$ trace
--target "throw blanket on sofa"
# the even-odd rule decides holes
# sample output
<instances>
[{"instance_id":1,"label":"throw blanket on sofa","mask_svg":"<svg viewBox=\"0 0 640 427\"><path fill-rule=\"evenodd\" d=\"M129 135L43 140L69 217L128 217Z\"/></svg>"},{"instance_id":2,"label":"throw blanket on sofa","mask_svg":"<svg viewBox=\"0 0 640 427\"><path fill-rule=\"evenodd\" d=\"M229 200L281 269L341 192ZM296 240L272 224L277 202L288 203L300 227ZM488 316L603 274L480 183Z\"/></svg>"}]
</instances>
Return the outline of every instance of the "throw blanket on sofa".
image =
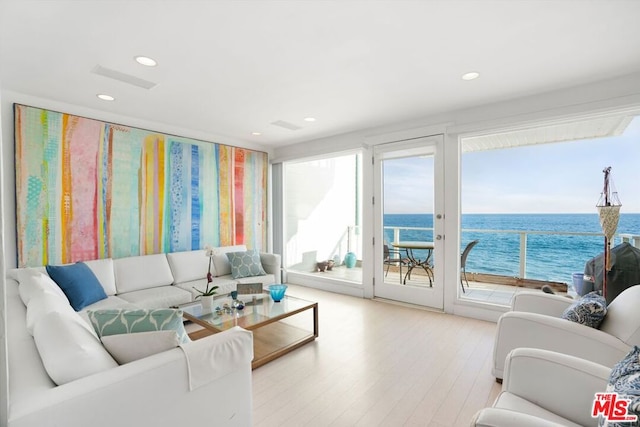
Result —
<instances>
[{"instance_id":1,"label":"throw blanket on sofa","mask_svg":"<svg viewBox=\"0 0 640 427\"><path fill-rule=\"evenodd\" d=\"M241 335L234 334L234 338L230 340L225 338L225 334L216 334L205 340L196 340L180 346L185 354L187 361L190 391L194 390L213 381L242 366L248 360L253 360L253 345L246 346L245 340L252 342L252 333L237 326L230 330L241 331ZM211 339L220 339L216 346L211 344Z\"/></svg>"}]
</instances>

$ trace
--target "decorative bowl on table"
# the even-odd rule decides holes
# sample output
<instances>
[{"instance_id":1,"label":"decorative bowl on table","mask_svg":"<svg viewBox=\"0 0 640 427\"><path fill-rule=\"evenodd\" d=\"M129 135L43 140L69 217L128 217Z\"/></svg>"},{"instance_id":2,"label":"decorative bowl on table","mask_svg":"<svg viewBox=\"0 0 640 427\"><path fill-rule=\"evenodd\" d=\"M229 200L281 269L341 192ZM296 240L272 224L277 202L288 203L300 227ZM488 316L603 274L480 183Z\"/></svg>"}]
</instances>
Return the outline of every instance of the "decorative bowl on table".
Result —
<instances>
[{"instance_id":1,"label":"decorative bowl on table","mask_svg":"<svg viewBox=\"0 0 640 427\"><path fill-rule=\"evenodd\" d=\"M271 297L275 302L280 302L284 297L287 287L287 285L281 284L273 284L268 287Z\"/></svg>"}]
</instances>

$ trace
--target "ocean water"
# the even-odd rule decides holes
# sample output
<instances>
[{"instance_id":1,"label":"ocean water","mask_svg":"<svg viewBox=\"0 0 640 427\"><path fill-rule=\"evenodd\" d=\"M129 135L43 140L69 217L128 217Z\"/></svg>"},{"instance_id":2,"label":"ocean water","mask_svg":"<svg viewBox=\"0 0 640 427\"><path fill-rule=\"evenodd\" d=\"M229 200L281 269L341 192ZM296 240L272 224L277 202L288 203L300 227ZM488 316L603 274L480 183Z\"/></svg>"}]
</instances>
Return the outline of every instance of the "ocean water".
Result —
<instances>
[{"instance_id":1,"label":"ocean water","mask_svg":"<svg viewBox=\"0 0 640 427\"><path fill-rule=\"evenodd\" d=\"M512 276L519 276L519 263L520 233L484 232L475 230L532 231L594 233L602 233L597 213L591 214L462 214L461 253L468 242L479 238L479 242L471 252L467 260L467 271ZM562 235L552 234L527 234L526 278L571 283L572 273L583 272L586 262L604 251L604 238L600 236ZM433 218L432 214L384 214L384 227L410 227L433 228ZM640 214L621 213L617 232L640 235ZM400 230L400 240L410 240L433 241L433 230ZM393 231L385 228L384 234L386 242L394 241ZM616 239L615 245L621 243L621 239Z\"/></svg>"}]
</instances>

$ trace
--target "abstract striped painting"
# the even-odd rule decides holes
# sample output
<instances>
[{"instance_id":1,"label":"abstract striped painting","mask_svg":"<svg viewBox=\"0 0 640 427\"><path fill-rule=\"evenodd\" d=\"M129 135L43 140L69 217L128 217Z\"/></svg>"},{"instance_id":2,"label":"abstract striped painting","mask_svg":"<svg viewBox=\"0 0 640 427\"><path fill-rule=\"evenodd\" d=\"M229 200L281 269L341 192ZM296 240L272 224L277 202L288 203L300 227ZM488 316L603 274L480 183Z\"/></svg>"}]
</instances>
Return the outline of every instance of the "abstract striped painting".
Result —
<instances>
[{"instance_id":1,"label":"abstract striped painting","mask_svg":"<svg viewBox=\"0 0 640 427\"><path fill-rule=\"evenodd\" d=\"M179 137L22 105L14 104L15 138L18 263L20 267L67 263L91 259L112 258L200 249L207 245L218 246L245 244L250 248L262 250L266 243L267 153Z\"/></svg>"}]
</instances>

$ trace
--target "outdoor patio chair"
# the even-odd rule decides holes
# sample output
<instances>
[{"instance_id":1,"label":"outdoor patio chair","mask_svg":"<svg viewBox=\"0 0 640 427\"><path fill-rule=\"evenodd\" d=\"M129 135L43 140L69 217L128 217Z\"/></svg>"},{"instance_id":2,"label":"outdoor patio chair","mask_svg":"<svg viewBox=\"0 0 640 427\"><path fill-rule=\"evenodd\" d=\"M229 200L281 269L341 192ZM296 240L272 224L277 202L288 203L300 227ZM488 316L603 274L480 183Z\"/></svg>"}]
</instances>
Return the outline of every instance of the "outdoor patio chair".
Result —
<instances>
[{"instance_id":1,"label":"outdoor patio chair","mask_svg":"<svg viewBox=\"0 0 640 427\"><path fill-rule=\"evenodd\" d=\"M468 289L469 285L466 275L466 261L469 253L473 248L480 240L474 240L469 242L462 253L461 258L461 269L462 273L460 276L460 283L464 294L465 291L463 280L463 276L466 283Z\"/></svg>"},{"instance_id":2,"label":"outdoor patio chair","mask_svg":"<svg viewBox=\"0 0 640 427\"><path fill-rule=\"evenodd\" d=\"M408 265L409 259L405 257L403 259L401 251L395 250L390 250L388 244L385 243L383 247L384 255L383 264L386 265L385 277L387 276L389 269L390 265L399 266L400 281L402 281L402 265Z\"/></svg>"}]
</instances>

